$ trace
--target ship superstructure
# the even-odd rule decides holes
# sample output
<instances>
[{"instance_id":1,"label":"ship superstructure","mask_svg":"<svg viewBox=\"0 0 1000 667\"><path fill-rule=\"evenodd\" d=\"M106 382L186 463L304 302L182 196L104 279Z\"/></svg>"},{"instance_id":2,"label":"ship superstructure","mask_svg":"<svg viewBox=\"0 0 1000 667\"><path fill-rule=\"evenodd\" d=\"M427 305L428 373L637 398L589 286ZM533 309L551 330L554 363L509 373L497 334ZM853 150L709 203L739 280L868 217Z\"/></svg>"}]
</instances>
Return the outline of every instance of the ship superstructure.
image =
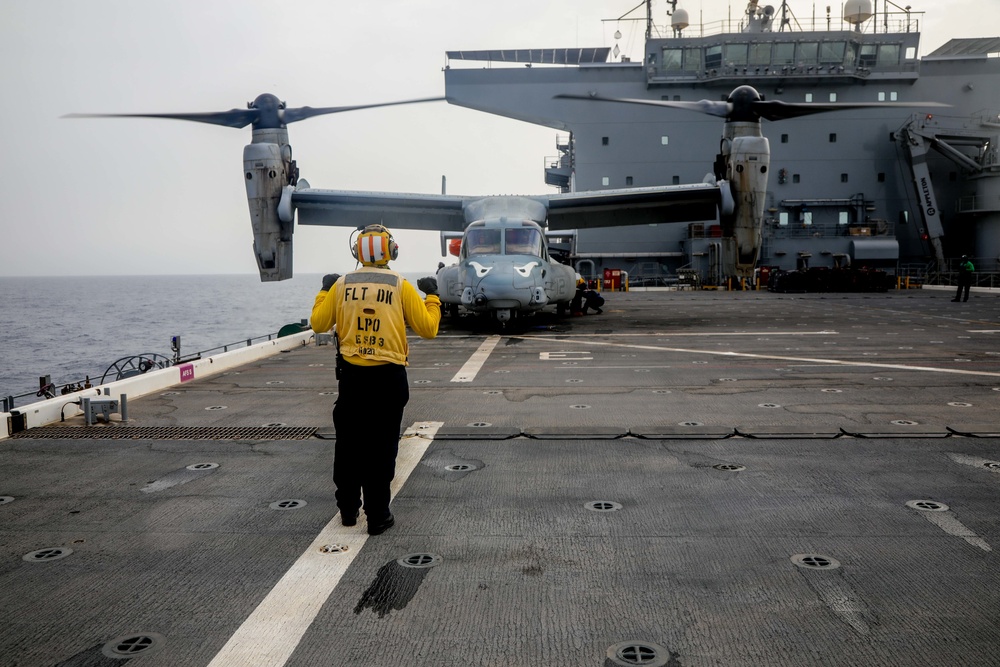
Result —
<instances>
[{"instance_id":1,"label":"ship superstructure","mask_svg":"<svg viewBox=\"0 0 1000 667\"><path fill-rule=\"evenodd\" d=\"M950 108L878 108L835 112L763 125L772 151L760 266L783 268L865 266L928 276L947 274L957 256L971 254L981 272L998 271L1000 240L1000 39L953 39L924 57L919 56L921 13L886 3L846 2L840 16L825 15L802 21L784 1L777 8L750 2L740 20L692 26L684 9L672 6L670 27L658 27L649 1L643 61L614 59L609 48L450 52L445 77L447 98L455 104L558 129L558 156L545 161L545 182L564 190L589 190L700 182L712 172L722 128L718 119L680 110L552 99L557 94L678 101L723 100L737 85L754 85L767 99L804 103L936 102ZM583 275L599 275L607 268L625 269L633 279L662 279L688 270L708 282L721 281L721 227L716 219L686 225L666 224L577 232L575 264Z\"/></svg>"}]
</instances>

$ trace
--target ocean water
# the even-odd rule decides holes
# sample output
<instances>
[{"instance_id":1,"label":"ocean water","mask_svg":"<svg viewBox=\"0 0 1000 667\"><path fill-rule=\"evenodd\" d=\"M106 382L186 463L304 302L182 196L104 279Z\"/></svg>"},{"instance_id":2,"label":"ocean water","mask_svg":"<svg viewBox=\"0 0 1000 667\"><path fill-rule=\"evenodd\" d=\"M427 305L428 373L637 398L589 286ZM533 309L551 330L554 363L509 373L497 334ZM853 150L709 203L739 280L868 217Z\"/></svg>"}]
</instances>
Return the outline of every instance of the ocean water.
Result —
<instances>
[{"instance_id":1,"label":"ocean water","mask_svg":"<svg viewBox=\"0 0 1000 667\"><path fill-rule=\"evenodd\" d=\"M264 340L268 334L276 334L282 326L308 319L316 293L321 287L322 275L304 274L286 281L262 283L257 275L46 277L0 277L0 396L17 396L31 391L32 396L15 399L18 407L37 400L38 378L48 374L57 387L83 381L88 375L95 384L115 361L134 355L156 353L172 360L171 337L180 334L182 356L225 346L242 347L248 338Z\"/></svg>"}]
</instances>

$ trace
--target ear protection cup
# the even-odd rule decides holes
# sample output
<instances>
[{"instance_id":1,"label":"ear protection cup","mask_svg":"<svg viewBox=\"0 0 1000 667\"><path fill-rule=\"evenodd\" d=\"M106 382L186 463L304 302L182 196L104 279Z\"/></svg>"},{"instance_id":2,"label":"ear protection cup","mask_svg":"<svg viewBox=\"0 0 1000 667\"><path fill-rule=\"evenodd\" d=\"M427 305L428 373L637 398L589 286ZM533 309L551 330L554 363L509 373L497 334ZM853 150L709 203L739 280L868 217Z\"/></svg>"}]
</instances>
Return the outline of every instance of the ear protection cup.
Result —
<instances>
[{"instance_id":1,"label":"ear protection cup","mask_svg":"<svg viewBox=\"0 0 1000 667\"><path fill-rule=\"evenodd\" d=\"M369 225L360 231L355 243L351 246L352 255L358 261L366 265L383 266L398 258L398 246L388 229L381 225Z\"/></svg>"}]
</instances>

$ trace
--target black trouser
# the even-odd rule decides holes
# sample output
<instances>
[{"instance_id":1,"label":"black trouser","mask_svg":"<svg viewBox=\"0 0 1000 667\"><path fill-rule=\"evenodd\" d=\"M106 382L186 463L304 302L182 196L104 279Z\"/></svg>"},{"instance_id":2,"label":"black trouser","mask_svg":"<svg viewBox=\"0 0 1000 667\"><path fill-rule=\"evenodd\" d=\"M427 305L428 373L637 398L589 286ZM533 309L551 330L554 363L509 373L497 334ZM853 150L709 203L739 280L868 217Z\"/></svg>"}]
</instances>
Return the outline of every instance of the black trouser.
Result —
<instances>
[{"instance_id":1,"label":"black trouser","mask_svg":"<svg viewBox=\"0 0 1000 667\"><path fill-rule=\"evenodd\" d=\"M370 523L380 521L389 515L390 484L394 476L401 422L409 394L405 367L394 364L364 367L344 362L341 366L338 397L333 410L333 419L336 432L334 471L337 504L343 516L350 516L361 507L361 495L363 490L365 512Z\"/></svg>"},{"instance_id":2,"label":"black trouser","mask_svg":"<svg viewBox=\"0 0 1000 667\"><path fill-rule=\"evenodd\" d=\"M960 277L959 281L955 301L968 301L970 290L971 280ZM964 299L963 296L963 291L964 293Z\"/></svg>"}]
</instances>

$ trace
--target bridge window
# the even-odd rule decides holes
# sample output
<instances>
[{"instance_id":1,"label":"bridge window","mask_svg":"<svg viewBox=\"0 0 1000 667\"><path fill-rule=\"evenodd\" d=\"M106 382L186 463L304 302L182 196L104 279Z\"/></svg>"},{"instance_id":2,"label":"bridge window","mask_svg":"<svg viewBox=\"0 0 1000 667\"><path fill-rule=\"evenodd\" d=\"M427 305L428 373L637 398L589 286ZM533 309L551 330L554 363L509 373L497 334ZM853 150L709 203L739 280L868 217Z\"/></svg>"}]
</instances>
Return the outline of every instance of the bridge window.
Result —
<instances>
[{"instance_id":1,"label":"bridge window","mask_svg":"<svg viewBox=\"0 0 1000 667\"><path fill-rule=\"evenodd\" d=\"M531 227L524 227L522 228L507 228L505 236L505 254L510 255L530 255L540 257L542 252L542 241L540 231Z\"/></svg>"},{"instance_id":2,"label":"bridge window","mask_svg":"<svg viewBox=\"0 0 1000 667\"><path fill-rule=\"evenodd\" d=\"M632 186L633 184L633 177L631 176L626 176L625 182L626 186Z\"/></svg>"},{"instance_id":3,"label":"bridge window","mask_svg":"<svg viewBox=\"0 0 1000 667\"><path fill-rule=\"evenodd\" d=\"M849 225L849 211L839 211L838 218L838 225Z\"/></svg>"},{"instance_id":4,"label":"bridge window","mask_svg":"<svg viewBox=\"0 0 1000 667\"><path fill-rule=\"evenodd\" d=\"M602 138L602 145L605 146L609 145L609 137L605 136L603 137Z\"/></svg>"},{"instance_id":5,"label":"bridge window","mask_svg":"<svg viewBox=\"0 0 1000 667\"><path fill-rule=\"evenodd\" d=\"M771 43L755 43L749 45L749 64L754 65L769 65L771 62Z\"/></svg>"},{"instance_id":6,"label":"bridge window","mask_svg":"<svg viewBox=\"0 0 1000 667\"><path fill-rule=\"evenodd\" d=\"M848 174L846 173L842 173L840 177L841 182L843 183L847 183L848 181Z\"/></svg>"},{"instance_id":7,"label":"bridge window","mask_svg":"<svg viewBox=\"0 0 1000 667\"><path fill-rule=\"evenodd\" d=\"M837 140L837 134L835 133L830 133L829 136L829 142L834 144Z\"/></svg>"},{"instance_id":8,"label":"bridge window","mask_svg":"<svg viewBox=\"0 0 1000 667\"><path fill-rule=\"evenodd\" d=\"M687 71L697 71L701 69L701 48L684 48L684 54L683 69Z\"/></svg>"},{"instance_id":9,"label":"bridge window","mask_svg":"<svg viewBox=\"0 0 1000 667\"><path fill-rule=\"evenodd\" d=\"M789 139L789 135L787 134L782 134L780 140L780 142L784 144L788 143Z\"/></svg>"},{"instance_id":10,"label":"bridge window","mask_svg":"<svg viewBox=\"0 0 1000 667\"><path fill-rule=\"evenodd\" d=\"M499 229L492 229L479 228L475 229L469 229L466 233L465 240L462 245L462 249L466 256L472 256L488 254L500 254L501 248L501 235Z\"/></svg>"},{"instance_id":11,"label":"bridge window","mask_svg":"<svg viewBox=\"0 0 1000 667\"><path fill-rule=\"evenodd\" d=\"M773 55L773 63L776 65L791 65L795 64L794 50L795 44L793 43L779 43L774 44Z\"/></svg>"},{"instance_id":12,"label":"bridge window","mask_svg":"<svg viewBox=\"0 0 1000 667\"><path fill-rule=\"evenodd\" d=\"M829 101L832 102L836 102L837 100L837 93L834 92L829 94Z\"/></svg>"},{"instance_id":13,"label":"bridge window","mask_svg":"<svg viewBox=\"0 0 1000 667\"><path fill-rule=\"evenodd\" d=\"M815 65L818 61L818 54L819 44L816 42L802 42L798 44L798 63L806 65Z\"/></svg>"},{"instance_id":14,"label":"bridge window","mask_svg":"<svg viewBox=\"0 0 1000 667\"><path fill-rule=\"evenodd\" d=\"M602 178L602 185L605 186L609 186L610 184L610 178L606 176Z\"/></svg>"},{"instance_id":15,"label":"bridge window","mask_svg":"<svg viewBox=\"0 0 1000 667\"><path fill-rule=\"evenodd\" d=\"M708 46L705 51L705 68L708 69L721 67L722 61L722 45Z\"/></svg>"},{"instance_id":16,"label":"bridge window","mask_svg":"<svg viewBox=\"0 0 1000 667\"><path fill-rule=\"evenodd\" d=\"M884 44L879 47L877 63L879 67L893 67L899 65L901 48L899 44Z\"/></svg>"},{"instance_id":17,"label":"bridge window","mask_svg":"<svg viewBox=\"0 0 1000 667\"><path fill-rule=\"evenodd\" d=\"M876 65L877 51L877 45L871 44L862 44L860 50L858 65L860 67L865 67L869 68Z\"/></svg>"},{"instance_id":18,"label":"bridge window","mask_svg":"<svg viewBox=\"0 0 1000 667\"><path fill-rule=\"evenodd\" d=\"M661 145L665 146L668 145L669 140L668 136L664 135L665 136L661 136Z\"/></svg>"},{"instance_id":19,"label":"bridge window","mask_svg":"<svg viewBox=\"0 0 1000 667\"><path fill-rule=\"evenodd\" d=\"M662 51L662 69L665 71L678 71L682 69L683 49L679 48L668 48L664 47Z\"/></svg>"},{"instance_id":20,"label":"bridge window","mask_svg":"<svg viewBox=\"0 0 1000 667\"><path fill-rule=\"evenodd\" d=\"M806 93L805 96L805 102L809 103L813 102L813 94L811 93Z\"/></svg>"},{"instance_id":21,"label":"bridge window","mask_svg":"<svg viewBox=\"0 0 1000 667\"><path fill-rule=\"evenodd\" d=\"M727 65L746 65L748 56L747 44L727 44L725 50L725 60Z\"/></svg>"},{"instance_id":22,"label":"bridge window","mask_svg":"<svg viewBox=\"0 0 1000 667\"><path fill-rule=\"evenodd\" d=\"M820 45L819 58L820 64L827 65L838 65L842 63L844 59L846 42L822 42Z\"/></svg>"}]
</instances>

